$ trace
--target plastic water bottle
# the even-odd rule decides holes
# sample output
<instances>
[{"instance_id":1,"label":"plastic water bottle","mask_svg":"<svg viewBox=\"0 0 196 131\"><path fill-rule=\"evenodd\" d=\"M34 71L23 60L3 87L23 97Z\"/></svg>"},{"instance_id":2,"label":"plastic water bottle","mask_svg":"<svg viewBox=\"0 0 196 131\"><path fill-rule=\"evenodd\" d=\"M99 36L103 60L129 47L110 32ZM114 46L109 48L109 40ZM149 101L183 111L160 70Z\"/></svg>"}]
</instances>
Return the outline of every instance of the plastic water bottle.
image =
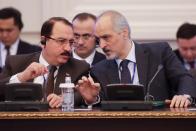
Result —
<instances>
[{"instance_id":1,"label":"plastic water bottle","mask_svg":"<svg viewBox=\"0 0 196 131\"><path fill-rule=\"evenodd\" d=\"M66 76L65 79L65 83L61 83L59 87L61 88L62 97L63 97L62 107L62 111L67 112L73 112L74 110L74 86L75 88L74 83L71 83L71 78L70 76Z\"/></svg>"}]
</instances>

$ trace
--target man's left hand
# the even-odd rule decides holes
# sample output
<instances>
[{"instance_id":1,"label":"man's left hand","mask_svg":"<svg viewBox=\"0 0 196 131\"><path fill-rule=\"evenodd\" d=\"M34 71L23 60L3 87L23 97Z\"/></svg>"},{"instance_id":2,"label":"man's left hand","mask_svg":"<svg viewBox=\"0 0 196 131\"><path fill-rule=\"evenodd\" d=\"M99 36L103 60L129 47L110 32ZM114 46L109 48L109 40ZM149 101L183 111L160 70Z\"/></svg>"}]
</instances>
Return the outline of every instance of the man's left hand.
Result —
<instances>
[{"instance_id":1,"label":"man's left hand","mask_svg":"<svg viewBox=\"0 0 196 131\"><path fill-rule=\"evenodd\" d=\"M181 107L179 108L184 108L189 106L190 104L191 106L191 102L189 98L191 96L185 95L175 95L171 101L170 107L173 108L173 107L177 108Z\"/></svg>"},{"instance_id":2,"label":"man's left hand","mask_svg":"<svg viewBox=\"0 0 196 131\"><path fill-rule=\"evenodd\" d=\"M93 79L90 77L86 78L88 77L83 76L81 80L79 80L77 86L76 84L76 88L80 93L83 98L87 103L88 104L93 104L95 101L96 103L97 97L99 94L100 88L100 84L98 83L94 83Z\"/></svg>"}]
</instances>

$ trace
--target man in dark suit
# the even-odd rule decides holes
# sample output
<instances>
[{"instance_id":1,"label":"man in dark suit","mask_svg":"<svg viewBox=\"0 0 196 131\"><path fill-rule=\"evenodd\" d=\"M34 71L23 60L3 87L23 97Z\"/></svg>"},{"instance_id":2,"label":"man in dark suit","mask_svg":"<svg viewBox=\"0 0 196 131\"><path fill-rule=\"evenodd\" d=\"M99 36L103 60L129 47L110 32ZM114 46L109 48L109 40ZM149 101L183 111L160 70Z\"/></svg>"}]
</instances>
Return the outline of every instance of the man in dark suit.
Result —
<instances>
[{"instance_id":1,"label":"man in dark suit","mask_svg":"<svg viewBox=\"0 0 196 131\"><path fill-rule=\"evenodd\" d=\"M138 44L132 41L130 34L130 28L128 23L125 17L121 14L115 11L106 11L97 18L95 29L95 35L99 38L100 42L100 46L106 54L107 59L100 62L93 67L91 71L91 75L96 77L100 83L102 88L102 92L101 99L107 99L107 97L105 89L107 84L118 83L125 83L140 84L144 85L145 89L144 88L146 94L148 89L151 96L156 100L160 100L173 99L171 101L170 107L186 107L191 104L190 96L196 97L196 89L195 84L193 79L186 71L170 48L167 43L143 44ZM158 73L152 82L150 86L148 85L158 70Z\"/></svg>"},{"instance_id":2,"label":"man in dark suit","mask_svg":"<svg viewBox=\"0 0 196 131\"><path fill-rule=\"evenodd\" d=\"M75 42L73 51L72 53L74 58L81 60L84 60L91 65L91 66L104 59L105 59L105 55L96 51L96 45L98 44L94 35L94 29L96 18L97 17L92 14L86 13L79 13L74 17L72 21L74 34L74 38Z\"/></svg>"},{"instance_id":3,"label":"man in dark suit","mask_svg":"<svg viewBox=\"0 0 196 131\"><path fill-rule=\"evenodd\" d=\"M53 17L45 22L42 27L41 31L41 35L42 53L36 53L23 55L9 56L6 62L5 67L0 75L0 83L5 83L9 82L10 83L31 81L42 84L44 83L47 77L51 73L47 67L51 67L56 70L53 73L53 84L48 85L53 87L49 91L49 87L46 87L47 93L47 100L49 103L50 107L55 108L61 106L62 102L61 91L60 93L59 84L64 83L66 74L70 75L72 80L75 84L79 83L77 86L77 90L75 93L75 105L80 106L84 101L88 104L92 104L92 103L96 102L99 91L99 84L93 82L91 79L92 78L82 77L84 75L88 75L89 67L87 63L80 61L70 57L71 47L73 43L73 35L72 24L64 18L58 17Z\"/></svg>"},{"instance_id":4,"label":"man in dark suit","mask_svg":"<svg viewBox=\"0 0 196 131\"><path fill-rule=\"evenodd\" d=\"M8 8L4 8L0 10L0 73L2 68L5 64L6 56L9 55L23 54L30 53L34 52L41 51L41 47L33 45L21 40L20 38L20 34L23 27L23 23L21 17L21 13L16 9L9 7Z\"/></svg>"},{"instance_id":5,"label":"man in dark suit","mask_svg":"<svg viewBox=\"0 0 196 131\"><path fill-rule=\"evenodd\" d=\"M187 23L183 23L179 28L176 34L177 40L178 49L177 49L174 51L179 59L182 63L185 68L196 78L196 46L196 26L195 24Z\"/></svg>"}]
</instances>

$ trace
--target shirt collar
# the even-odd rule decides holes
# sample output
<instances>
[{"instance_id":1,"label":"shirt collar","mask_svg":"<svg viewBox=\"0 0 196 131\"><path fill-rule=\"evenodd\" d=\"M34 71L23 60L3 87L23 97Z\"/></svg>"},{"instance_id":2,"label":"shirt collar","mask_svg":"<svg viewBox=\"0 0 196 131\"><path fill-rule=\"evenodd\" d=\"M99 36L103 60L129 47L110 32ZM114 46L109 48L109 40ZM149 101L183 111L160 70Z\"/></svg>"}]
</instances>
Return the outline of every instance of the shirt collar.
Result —
<instances>
[{"instance_id":1,"label":"shirt collar","mask_svg":"<svg viewBox=\"0 0 196 131\"><path fill-rule=\"evenodd\" d=\"M135 50L135 45L133 41L132 42L132 47L127 56L125 59L129 60L134 63L136 63ZM118 68L122 60L120 59L116 59L116 61L118 65Z\"/></svg>"},{"instance_id":2,"label":"shirt collar","mask_svg":"<svg viewBox=\"0 0 196 131\"><path fill-rule=\"evenodd\" d=\"M94 50L89 56L84 59L85 58L82 58L75 53L75 51L71 52L73 53L73 58L80 60L85 60L88 64L92 65L92 64L95 54L96 51Z\"/></svg>"},{"instance_id":3,"label":"shirt collar","mask_svg":"<svg viewBox=\"0 0 196 131\"><path fill-rule=\"evenodd\" d=\"M49 68L50 64L47 62L43 56L42 51L39 58L39 63L42 64L48 68ZM59 66L56 66L57 69L59 69Z\"/></svg>"},{"instance_id":4,"label":"shirt collar","mask_svg":"<svg viewBox=\"0 0 196 131\"><path fill-rule=\"evenodd\" d=\"M41 52L39 59L39 63L42 64L47 67L49 66L49 64L44 58L42 53Z\"/></svg>"},{"instance_id":5,"label":"shirt collar","mask_svg":"<svg viewBox=\"0 0 196 131\"><path fill-rule=\"evenodd\" d=\"M19 43L20 39L19 41L19 37L10 47L10 51L11 55L16 55ZM5 45L1 40L0 44L1 46L1 50L5 50Z\"/></svg>"}]
</instances>

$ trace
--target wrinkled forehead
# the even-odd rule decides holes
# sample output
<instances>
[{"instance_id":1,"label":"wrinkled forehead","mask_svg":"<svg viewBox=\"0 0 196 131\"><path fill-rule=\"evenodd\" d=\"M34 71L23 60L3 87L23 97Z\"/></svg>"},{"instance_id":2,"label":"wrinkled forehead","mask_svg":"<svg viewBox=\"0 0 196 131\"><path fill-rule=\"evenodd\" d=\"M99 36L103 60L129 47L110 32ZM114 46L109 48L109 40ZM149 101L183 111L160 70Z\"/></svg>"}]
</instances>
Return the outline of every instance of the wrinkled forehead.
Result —
<instances>
[{"instance_id":1,"label":"wrinkled forehead","mask_svg":"<svg viewBox=\"0 0 196 131\"><path fill-rule=\"evenodd\" d=\"M97 20L95 27L95 33L97 36L109 33L109 32L113 32L114 31L114 27L110 17L101 17L101 18Z\"/></svg>"}]
</instances>

